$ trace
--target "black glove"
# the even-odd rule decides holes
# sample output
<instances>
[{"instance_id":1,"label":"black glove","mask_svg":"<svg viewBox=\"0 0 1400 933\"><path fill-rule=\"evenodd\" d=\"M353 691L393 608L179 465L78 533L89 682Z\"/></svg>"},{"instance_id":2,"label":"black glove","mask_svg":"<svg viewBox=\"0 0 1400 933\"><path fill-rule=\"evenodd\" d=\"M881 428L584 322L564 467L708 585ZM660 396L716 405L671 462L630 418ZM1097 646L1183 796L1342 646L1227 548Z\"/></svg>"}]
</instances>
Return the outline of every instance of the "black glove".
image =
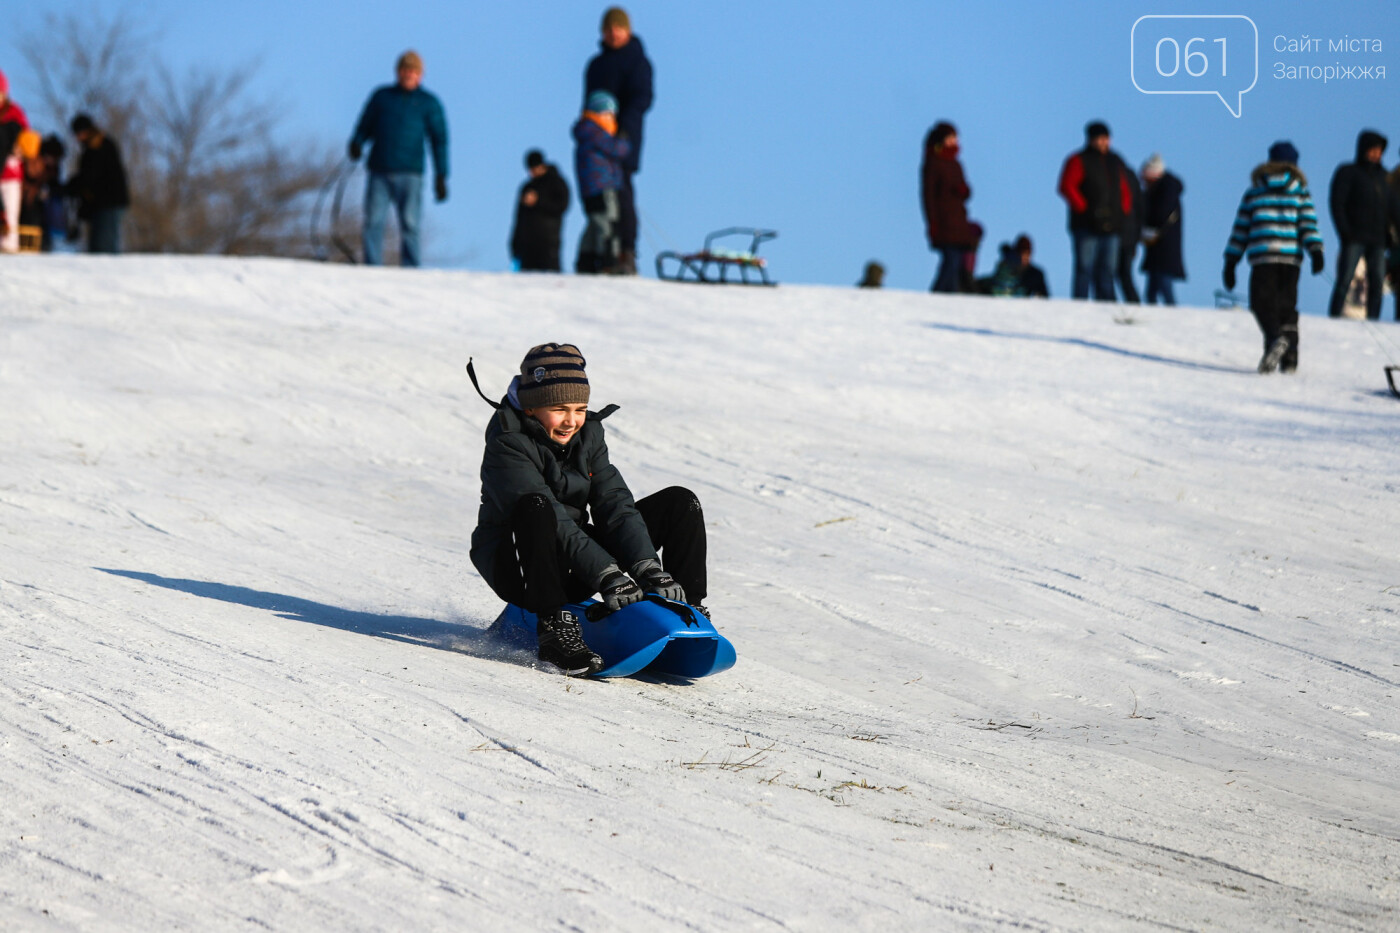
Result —
<instances>
[{"instance_id":1,"label":"black glove","mask_svg":"<svg viewBox=\"0 0 1400 933\"><path fill-rule=\"evenodd\" d=\"M439 176L434 180L434 192L436 201L440 203L446 201L448 196L447 182L445 177Z\"/></svg>"},{"instance_id":2,"label":"black glove","mask_svg":"<svg viewBox=\"0 0 1400 933\"><path fill-rule=\"evenodd\" d=\"M1223 273L1223 282L1227 291L1233 291L1236 285L1235 262L1227 259L1224 266Z\"/></svg>"},{"instance_id":3,"label":"black glove","mask_svg":"<svg viewBox=\"0 0 1400 933\"><path fill-rule=\"evenodd\" d=\"M630 578L614 565L605 570L599 588L602 601L610 611L615 611L643 599L644 593Z\"/></svg>"},{"instance_id":4,"label":"black glove","mask_svg":"<svg viewBox=\"0 0 1400 933\"><path fill-rule=\"evenodd\" d=\"M656 560L646 559L633 566L630 574L643 591L659 595L666 599L685 603L685 594L683 589Z\"/></svg>"},{"instance_id":5,"label":"black glove","mask_svg":"<svg viewBox=\"0 0 1400 933\"><path fill-rule=\"evenodd\" d=\"M1311 271L1313 275L1318 275L1323 271L1325 263L1323 252L1320 249L1310 251L1311 265Z\"/></svg>"},{"instance_id":6,"label":"black glove","mask_svg":"<svg viewBox=\"0 0 1400 933\"><path fill-rule=\"evenodd\" d=\"M349 158L352 162L356 162L360 159L362 152L362 144L358 142L350 142L348 149L348 154Z\"/></svg>"}]
</instances>

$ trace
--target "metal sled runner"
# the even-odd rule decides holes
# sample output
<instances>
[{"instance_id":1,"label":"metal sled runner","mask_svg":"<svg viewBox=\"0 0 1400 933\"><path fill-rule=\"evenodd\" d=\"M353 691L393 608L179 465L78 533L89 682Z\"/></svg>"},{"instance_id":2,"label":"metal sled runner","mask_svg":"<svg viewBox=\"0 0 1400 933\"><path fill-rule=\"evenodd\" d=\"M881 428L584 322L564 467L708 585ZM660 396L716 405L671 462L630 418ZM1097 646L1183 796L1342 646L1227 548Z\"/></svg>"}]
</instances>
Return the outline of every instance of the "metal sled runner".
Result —
<instances>
[{"instance_id":1,"label":"metal sled runner","mask_svg":"<svg viewBox=\"0 0 1400 933\"><path fill-rule=\"evenodd\" d=\"M746 227L730 227L710 233L706 238L702 250L694 253L678 253L674 251L663 251L656 256L656 268L658 279L682 282L689 281L713 284L776 285L768 276L766 259L757 255L761 243L776 237L777 231ZM714 247L714 241L733 236L750 236L748 250L735 250ZM739 277L737 282L730 282L728 275L731 268L738 269ZM676 264L669 275L666 268L667 261ZM760 280L750 280L750 272L756 272Z\"/></svg>"}]
</instances>

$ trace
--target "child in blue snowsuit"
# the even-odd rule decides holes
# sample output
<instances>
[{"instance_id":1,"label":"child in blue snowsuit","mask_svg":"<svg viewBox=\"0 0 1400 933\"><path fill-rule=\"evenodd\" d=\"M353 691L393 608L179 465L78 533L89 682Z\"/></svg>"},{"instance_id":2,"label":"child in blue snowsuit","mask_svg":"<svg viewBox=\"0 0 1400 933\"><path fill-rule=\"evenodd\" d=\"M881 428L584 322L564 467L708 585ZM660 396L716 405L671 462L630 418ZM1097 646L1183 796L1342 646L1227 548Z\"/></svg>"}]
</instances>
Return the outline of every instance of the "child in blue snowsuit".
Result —
<instances>
[{"instance_id":1,"label":"child in blue snowsuit","mask_svg":"<svg viewBox=\"0 0 1400 933\"><path fill-rule=\"evenodd\" d=\"M598 90L589 95L582 115L572 130L576 142L575 161L578 188L589 223L581 238L575 272L590 274L615 272L620 254L619 221L621 217L619 195L623 182L622 162L631 152L631 142L617 131L617 100L610 92Z\"/></svg>"}]
</instances>

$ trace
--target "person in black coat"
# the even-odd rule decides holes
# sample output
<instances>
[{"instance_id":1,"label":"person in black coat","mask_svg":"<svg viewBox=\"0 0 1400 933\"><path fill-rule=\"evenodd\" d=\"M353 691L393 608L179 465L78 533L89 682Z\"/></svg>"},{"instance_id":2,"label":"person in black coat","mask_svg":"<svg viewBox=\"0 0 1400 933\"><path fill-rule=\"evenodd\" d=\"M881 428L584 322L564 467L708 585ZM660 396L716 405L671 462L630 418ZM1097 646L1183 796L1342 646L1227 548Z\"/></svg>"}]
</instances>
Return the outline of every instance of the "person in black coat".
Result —
<instances>
[{"instance_id":1,"label":"person in black coat","mask_svg":"<svg viewBox=\"0 0 1400 933\"><path fill-rule=\"evenodd\" d=\"M87 250L91 253L121 253L120 231L122 219L130 203L127 179L119 149L115 141L96 126L90 116L80 113L72 119L70 127L82 146L78 172L68 184L67 190L79 203L78 218L87 223Z\"/></svg>"},{"instance_id":2,"label":"person in black coat","mask_svg":"<svg viewBox=\"0 0 1400 933\"><path fill-rule=\"evenodd\" d=\"M1144 208L1142 189L1135 174L1129 170L1123 173L1127 184L1131 206L1125 211L1120 236L1117 269L1117 281L1124 303L1142 303L1134 281L1133 267L1142 237Z\"/></svg>"},{"instance_id":3,"label":"person in black coat","mask_svg":"<svg viewBox=\"0 0 1400 933\"><path fill-rule=\"evenodd\" d=\"M570 188L554 165L545 162L543 154L538 150L531 150L525 158L529 177L521 187L517 200L514 224L510 244L510 253L521 271L560 271L561 230L563 217L570 204Z\"/></svg>"},{"instance_id":4,"label":"person in black coat","mask_svg":"<svg viewBox=\"0 0 1400 933\"><path fill-rule=\"evenodd\" d=\"M1332 180L1329 201L1332 218L1340 241L1338 271L1331 297L1329 316L1341 317L1347 292L1359 261L1365 259L1367 316L1372 321L1380 318L1388 227L1393 223L1400 225L1400 197L1389 187L1381 159L1387 144L1386 138L1373 130L1363 130L1358 137L1355 161L1338 166Z\"/></svg>"},{"instance_id":5,"label":"person in black coat","mask_svg":"<svg viewBox=\"0 0 1400 933\"><path fill-rule=\"evenodd\" d=\"M1155 304L1159 296L1164 305L1172 306L1176 304L1173 291L1173 280L1186 278L1183 261L1181 196L1185 188L1178 177L1167 171L1161 155L1153 154L1141 169L1144 190L1143 235L1145 250L1141 270L1146 273L1146 304Z\"/></svg>"},{"instance_id":6,"label":"person in black coat","mask_svg":"<svg viewBox=\"0 0 1400 933\"><path fill-rule=\"evenodd\" d=\"M653 68L639 38L633 35L628 14L621 7L611 7L605 12L602 23L601 51L589 61L585 74L583 99L585 103L592 92L599 90L609 91L618 102L618 133L631 141L631 154L623 160L623 177L619 195L619 233L621 256L614 271L619 274L636 274L636 243L638 228L633 175L639 171L643 140L644 118L653 101Z\"/></svg>"}]
</instances>

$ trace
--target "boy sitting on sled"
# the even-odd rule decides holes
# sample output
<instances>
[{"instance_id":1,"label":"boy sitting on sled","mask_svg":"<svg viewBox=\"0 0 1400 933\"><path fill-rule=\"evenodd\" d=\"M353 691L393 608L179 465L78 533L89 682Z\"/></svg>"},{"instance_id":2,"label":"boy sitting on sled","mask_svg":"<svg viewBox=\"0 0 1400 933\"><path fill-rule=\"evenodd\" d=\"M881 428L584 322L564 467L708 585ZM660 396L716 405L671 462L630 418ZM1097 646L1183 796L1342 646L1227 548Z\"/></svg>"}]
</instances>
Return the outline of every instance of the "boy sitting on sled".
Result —
<instances>
[{"instance_id":1,"label":"boy sitting on sled","mask_svg":"<svg viewBox=\"0 0 1400 933\"><path fill-rule=\"evenodd\" d=\"M583 357L574 345L549 343L531 348L487 428L481 473L482 493L478 524L472 535L471 561L499 597L538 615L539 660L555 664L571 676L596 673L604 661L585 644L578 618L563 607L597 593L611 612L642 599L646 592L699 606L706 594L706 538L700 502L690 490L673 486L636 502L619 472L610 462L602 422L617 406L588 412L589 386ZM669 573L662 565L657 551L664 552Z\"/></svg>"}]
</instances>

